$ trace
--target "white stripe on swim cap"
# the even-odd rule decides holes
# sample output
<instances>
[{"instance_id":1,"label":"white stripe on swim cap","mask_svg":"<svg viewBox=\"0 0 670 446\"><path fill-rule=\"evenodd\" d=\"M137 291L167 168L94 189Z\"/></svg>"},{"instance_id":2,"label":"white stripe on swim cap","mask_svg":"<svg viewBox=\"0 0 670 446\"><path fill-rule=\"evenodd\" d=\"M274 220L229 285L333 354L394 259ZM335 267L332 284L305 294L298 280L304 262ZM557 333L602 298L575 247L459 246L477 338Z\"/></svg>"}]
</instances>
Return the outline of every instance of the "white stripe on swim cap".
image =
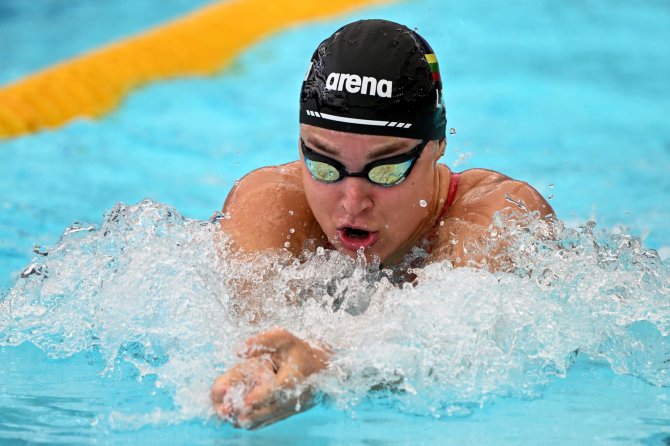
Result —
<instances>
[{"instance_id":1,"label":"white stripe on swim cap","mask_svg":"<svg viewBox=\"0 0 670 446\"><path fill-rule=\"evenodd\" d=\"M388 121L383 121L362 119L356 118L343 117L329 114L321 113L320 116L325 119L341 122L356 124L368 125L373 126L386 126L388 123Z\"/></svg>"},{"instance_id":2,"label":"white stripe on swim cap","mask_svg":"<svg viewBox=\"0 0 670 446\"><path fill-rule=\"evenodd\" d=\"M306 114L310 116L317 117L334 121L356 124L375 126L385 126L408 129L413 125L410 123L395 122L384 121L353 118L346 117L323 113L319 113L311 110L305 110Z\"/></svg>"}]
</instances>

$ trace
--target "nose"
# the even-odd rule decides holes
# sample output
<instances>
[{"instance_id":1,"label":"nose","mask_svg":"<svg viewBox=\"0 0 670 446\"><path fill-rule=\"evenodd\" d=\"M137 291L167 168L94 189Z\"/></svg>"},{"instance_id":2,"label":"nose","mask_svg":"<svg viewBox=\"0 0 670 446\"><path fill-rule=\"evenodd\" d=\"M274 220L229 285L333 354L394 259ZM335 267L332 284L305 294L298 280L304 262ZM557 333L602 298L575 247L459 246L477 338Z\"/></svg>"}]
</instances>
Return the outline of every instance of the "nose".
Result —
<instances>
[{"instance_id":1,"label":"nose","mask_svg":"<svg viewBox=\"0 0 670 446\"><path fill-rule=\"evenodd\" d=\"M356 216L364 213L370 210L374 206L374 202L372 198L371 191L372 185L368 183L365 179L359 178L352 178L351 177L343 179L341 186L343 189L340 202L341 206L349 216Z\"/></svg>"}]
</instances>

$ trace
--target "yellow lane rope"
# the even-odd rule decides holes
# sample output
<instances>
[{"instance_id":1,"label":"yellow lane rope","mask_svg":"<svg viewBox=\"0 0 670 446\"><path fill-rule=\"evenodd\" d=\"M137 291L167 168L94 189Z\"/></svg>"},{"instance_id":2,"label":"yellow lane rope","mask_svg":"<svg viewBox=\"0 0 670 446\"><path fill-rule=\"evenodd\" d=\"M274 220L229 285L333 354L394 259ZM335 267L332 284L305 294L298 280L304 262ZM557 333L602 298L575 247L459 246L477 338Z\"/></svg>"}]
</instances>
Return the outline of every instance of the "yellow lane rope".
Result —
<instances>
[{"instance_id":1,"label":"yellow lane rope","mask_svg":"<svg viewBox=\"0 0 670 446\"><path fill-rule=\"evenodd\" d=\"M232 0L213 4L167 24L46 69L0 89L0 139L17 136L59 126L77 117L98 117L114 109L130 90L148 82L184 75L207 75L215 72L250 45L278 30L306 21L325 18L351 11L356 8L387 2L390 0Z\"/></svg>"}]
</instances>

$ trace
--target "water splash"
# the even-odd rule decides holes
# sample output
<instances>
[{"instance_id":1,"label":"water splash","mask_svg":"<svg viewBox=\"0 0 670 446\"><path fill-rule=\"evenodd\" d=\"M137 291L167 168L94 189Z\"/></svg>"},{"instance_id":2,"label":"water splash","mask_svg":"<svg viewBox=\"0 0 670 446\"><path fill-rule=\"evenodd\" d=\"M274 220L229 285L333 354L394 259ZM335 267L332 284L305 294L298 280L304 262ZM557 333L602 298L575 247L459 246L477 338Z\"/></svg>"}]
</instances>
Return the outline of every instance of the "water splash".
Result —
<instances>
[{"instance_id":1,"label":"water splash","mask_svg":"<svg viewBox=\"0 0 670 446\"><path fill-rule=\"evenodd\" d=\"M129 365L135 372L132 379L152 378L153 384L172 394L173 406L158 408L139 417L123 413L113 413L114 425L133 428L146 423L164 423L212 415L207 392L215 376L236 360L235 349L251 334L280 325L301 337L326 342L337 352L329 369L314 380L330 401L340 408L355 408L363 399L408 412L439 417L465 413L499 395L533 399L541 394L543 385L555 376L564 377L578 354L608 364L615 372L635 375L655 385L670 386L670 305L670 271L654 251L643 247L640 240L621 231L596 233L593 221L575 229L537 219L499 216L492 227L495 239L508 243L503 259L513 271L496 273L470 268L453 269L446 261L415 270L415 284L393 285L390 272L321 248L298 262L283 251L246 257L231 256L228 242L215 223L184 219L175 209L147 200L132 206L118 205L105 215L100 227L80 224L68 228L57 245L40 251L12 289L0 301L0 345L17 345L28 340L56 359L93 349L100 352L106 377ZM242 286L253 290L246 300L239 300L234 291Z\"/></svg>"}]
</instances>

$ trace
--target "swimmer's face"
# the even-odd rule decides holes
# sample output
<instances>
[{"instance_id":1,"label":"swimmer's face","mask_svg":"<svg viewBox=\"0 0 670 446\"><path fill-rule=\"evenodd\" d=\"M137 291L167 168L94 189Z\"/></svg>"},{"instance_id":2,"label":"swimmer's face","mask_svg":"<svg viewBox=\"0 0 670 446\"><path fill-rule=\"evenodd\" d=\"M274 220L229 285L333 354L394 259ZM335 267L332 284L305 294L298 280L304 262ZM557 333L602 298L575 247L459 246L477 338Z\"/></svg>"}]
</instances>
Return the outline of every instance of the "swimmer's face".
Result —
<instances>
[{"instance_id":1,"label":"swimmer's face","mask_svg":"<svg viewBox=\"0 0 670 446\"><path fill-rule=\"evenodd\" d=\"M399 261L433 226L436 212L439 208L438 197L438 179L436 163L445 148L436 141L430 141L423 151L405 180L396 185L386 187L374 184L366 178L346 177L337 182L327 183L316 180L307 168L301 151L302 177L307 201L320 227L336 249L352 257L362 248L368 261L378 260L389 266ZM336 160L349 172L360 172L371 162L407 153L416 147L421 141L416 139L345 133L302 124L300 135L306 146L318 154Z\"/></svg>"}]
</instances>

